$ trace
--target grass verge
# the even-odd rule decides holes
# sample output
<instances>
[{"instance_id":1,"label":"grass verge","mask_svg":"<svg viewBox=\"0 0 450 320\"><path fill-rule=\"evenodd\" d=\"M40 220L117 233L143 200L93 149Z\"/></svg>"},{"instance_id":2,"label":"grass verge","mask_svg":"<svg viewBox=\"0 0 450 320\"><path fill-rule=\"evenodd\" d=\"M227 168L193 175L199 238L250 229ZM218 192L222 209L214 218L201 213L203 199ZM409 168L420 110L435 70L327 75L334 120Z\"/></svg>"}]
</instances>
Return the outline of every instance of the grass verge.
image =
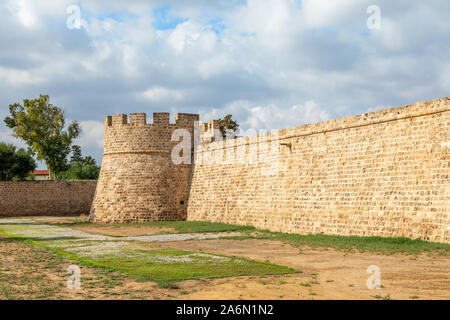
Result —
<instances>
[{"instance_id":1,"label":"grass verge","mask_svg":"<svg viewBox=\"0 0 450 320\"><path fill-rule=\"evenodd\" d=\"M257 234L247 235L232 238L237 239L250 239L255 238L277 240L299 247L306 246L313 248L332 248L338 250L351 251L356 250L360 252L375 252L389 255L394 253L417 254L427 252L445 256L450 254L450 244L430 242L419 239L411 240L413 239L398 237L371 237L349 236L327 235L312 235L290 234L277 232L263 231L258 230Z\"/></svg>"},{"instance_id":2,"label":"grass verge","mask_svg":"<svg viewBox=\"0 0 450 320\"><path fill-rule=\"evenodd\" d=\"M312 235L292 234L277 232L271 232L267 230L258 230L251 226L242 226L219 223L192 221L166 221L135 223L128 223L108 225L102 224L92 224L79 219L60 225L63 226L72 227L83 226L98 227L111 226L119 228L134 227L138 228L144 226L173 228L177 233L242 232L242 236L228 237L222 239L265 239L278 240L298 247L305 246L313 248L332 248L338 250L351 251L356 250L360 252L374 252L388 255L398 253L410 254L431 253L445 256L450 255L450 244L431 242L418 239L413 239L398 237L373 237L326 235Z\"/></svg>"}]
</instances>

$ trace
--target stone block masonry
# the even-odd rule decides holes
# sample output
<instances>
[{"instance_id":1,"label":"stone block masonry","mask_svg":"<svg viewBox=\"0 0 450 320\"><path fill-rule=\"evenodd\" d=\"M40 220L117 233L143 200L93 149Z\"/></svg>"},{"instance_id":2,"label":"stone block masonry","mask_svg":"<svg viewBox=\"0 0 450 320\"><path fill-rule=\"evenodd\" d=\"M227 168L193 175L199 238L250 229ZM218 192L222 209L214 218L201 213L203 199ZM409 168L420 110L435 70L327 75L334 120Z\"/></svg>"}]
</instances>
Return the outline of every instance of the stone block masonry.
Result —
<instances>
[{"instance_id":1,"label":"stone block masonry","mask_svg":"<svg viewBox=\"0 0 450 320\"><path fill-rule=\"evenodd\" d=\"M153 115L153 124L147 124L145 114L131 114L129 120L125 114L105 118L105 151L98 185L91 212L91 221L114 223L120 222L170 220L195 220L254 226L258 228L291 233L421 238L428 241L450 242L449 192L450 144L450 98L444 98L350 117L281 130L277 132L216 142L212 130L219 128L217 120L201 126L203 143L192 153L195 163L175 165L171 160L171 150L180 142L170 139L175 129L186 129L193 136L198 115L178 114L174 124L169 123L169 114L159 113Z\"/></svg>"},{"instance_id":2,"label":"stone block masonry","mask_svg":"<svg viewBox=\"0 0 450 320\"><path fill-rule=\"evenodd\" d=\"M97 181L5 181L0 181L0 217L39 216L73 216L85 214L89 214L96 187Z\"/></svg>"},{"instance_id":3,"label":"stone block masonry","mask_svg":"<svg viewBox=\"0 0 450 320\"><path fill-rule=\"evenodd\" d=\"M223 158L240 150L238 163L196 163L193 168L187 216L188 220L208 221L242 225L251 225L259 228L291 233L372 236L420 238L431 241L450 242L450 190L449 179L450 157L450 98L436 100L293 128L281 130L270 144L277 152L267 153L269 162L276 170L267 170L267 161L253 161L250 151L256 144L258 157L261 157L261 143L269 139L266 135L238 138L231 142L213 142L197 150L197 158L213 158L215 153L220 151Z\"/></svg>"},{"instance_id":4,"label":"stone block masonry","mask_svg":"<svg viewBox=\"0 0 450 320\"><path fill-rule=\"evenodd\" d=\"M170 124L169 113L153 113L153 124L147 124L145 113L130 114L129 123L127 115L123 114L105 117L104 154L97 189L90 216L93 222L113 223L170 220L186 220L186 212L191 164L174 164L171 159L172 148L180 142L172 140L172 134L179 129L186 129L192 138L194 129L194 123L199 120L198 115L184 114L175 114L175 124Z\"/></svg>"}]
</instances>

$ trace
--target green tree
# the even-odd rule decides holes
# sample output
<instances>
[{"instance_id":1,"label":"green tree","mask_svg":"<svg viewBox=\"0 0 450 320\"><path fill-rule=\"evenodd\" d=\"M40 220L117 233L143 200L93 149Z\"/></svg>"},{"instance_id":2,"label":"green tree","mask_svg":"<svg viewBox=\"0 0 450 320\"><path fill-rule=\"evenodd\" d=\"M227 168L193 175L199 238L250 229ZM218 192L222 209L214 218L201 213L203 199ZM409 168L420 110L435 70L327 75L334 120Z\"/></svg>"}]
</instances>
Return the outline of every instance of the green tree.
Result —
<instances>
[{"instance_id":1,"label":"green tree","mask_svg":"<svg viewBox=\"0 0 450 320\"><path fill-rule=\"evenodd\" d=\"M57 176L67 168L67 157L71 150L70 146L72 142L80 133L80 128L78 122L74 121L68 126L67 131L64 131L65 125L65 120L63 110L49 103L49 95L40 95L40 97L32 100L24 99L22 104L16 103L9 106L10 116L6 117L4 121L9 128L13 129L14 136L23 140L29 146L29 151L35 153L38 160L44 160L49 170Z\"/></svg>"},{"instance_id":2,"label":"green tree","mask_svg":"<svg viewBox=\"0 0 450 320\"><path fill-rule=\"evenodd\" d=\"M36 169L36 163L32 155L32 154L21 148L16 151L16 147L10 144L0 142L0 181L9 181L15 179L22 180L29 176L30 172Z\"/></svg>"},{"instance_id":3,"label":"green tree","mask_svg":"<svg viewBox=\"0 0 450 320\"><path fill-rule=\"evenodd\" d=\"M72 156L70 162L70 163L79 162L83 162L83 158L81 152L81 147L77 145L73 145L72 148Z\"/></svg>"},{"instance_id":4,"label":"green tree","mask_svg":"<svg viewBox=\"0 0 450 320\"><path fill-rule=\"evenodd\" d=\"M84 166L85 165L89 165L94 166L96 165L96 163L95 159L90 156L86 156L83 161Z\"/></svg>"},{"instance_id":5,"label":"green tree","mask_svg":"<svg viewBox=\"0 0 450 320\"><path fill-rule=\"evenodd\" d=\"M81 179L90 180L97 180L99 176L101 167L100 166L92 165L84 165L82 169Z\"/></svg>"},{"instance_id":6,"label":"green tree","mask_svg":"<svg viewBox=\"0 0 450 320\"><path fill-rule=\"evenodd\" d=\"M232 115L228 113L223 119L219 119L219 127L223 137L235 137L239 127L238 123L232 119Z\"/></svg>"},{"instance_id":7,"label":"green tree","mask_svg":"<svg viewBox=\"0 0 450 320\"><path fill-rule=\"evenodd\" d=\"M68 169L60 174L60 178L68 180L97 180L100 172L100 167L95 165L84 165L78 162L74 162L69 165Z\"/></svg>"}]
</instances>

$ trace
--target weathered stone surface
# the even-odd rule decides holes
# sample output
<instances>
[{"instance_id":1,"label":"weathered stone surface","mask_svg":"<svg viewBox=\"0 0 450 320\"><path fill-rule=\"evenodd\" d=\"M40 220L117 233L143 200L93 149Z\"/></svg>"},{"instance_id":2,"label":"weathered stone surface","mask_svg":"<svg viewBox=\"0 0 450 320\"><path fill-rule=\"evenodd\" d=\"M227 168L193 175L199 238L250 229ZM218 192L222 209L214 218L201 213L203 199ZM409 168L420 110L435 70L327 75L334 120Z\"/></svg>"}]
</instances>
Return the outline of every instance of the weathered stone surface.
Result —
<instances>
[{"instance_id":1,"label":"weathered stone surface","mask_svg":"<svg viewBox=\"0 0 450 320\"><path fill-rule=\"evenodd\" d=\"M130 114L130 122L127 121L127 115L117 115L105 117L104 154L97 189L91 212L91 220L95 222L112 223L167 220L185 220L191 164L185 164L175 165L171 160L171 154L173 147L180 141L172 141L172 133L178 129L186 129L193 137L194 122L198 120L198 115L184 114L176 114L174 124L169 123L169 113L153 113L153 124L147 124L145 113Z\"/></svg>"},{"instance_id":2,"label":"weathered stone surface","mask_svg":"<svg viewBox=\"0 0 450 320\"><path fill-rule=\"evenodd\" d=\"M450 98L436 100L293 128L281 130L274 146L278 148L279 156L268 155L270 164L278 163L278 170L260 171L269 165L249 160L249 151L256 137L236 138L234 153L240 148L241 164L196 164L193 171L188 208L188 220L196 220L255 226L259 228L292 233L407 237L443 242L450 242L450 187L449 183L450 145ZM210 157L214 150L224 148L224 158L232 147L221 142L214 142L198 151L198 157ZM265 136L258 136L258 148Z\"/></svg>"},{"instance_id":3,"label":"weathered stone surface","mask_svg":"<svg viewBox=\"0 0 450 320\"><path fill-rule=\"evenodd\" d=\"M315 124L280 130L278 135L272 134L240 138L225 142L215 141L210 130L218 128L217 121L202 125L204 142L194 153L197 159L206 159L193 165L174 165L170 158L171 149L178 143L171 141L172 131L178 128L186 128L192 134L197 115L178 115L176 124L170 124L168 113L154 114L154 124L146 124L145 114L132 114L128 123L126 114L105 118L105 154L92 212L93 221L112 223L116 222L170 220L195 220L247 225L278 231L296 233L319 233L345 235L410 237L443 242L450 242L449 192L450 98L444 98ZM213 164L207 159L221 160Z\"/></svg>"},{"instance_id":4,"label":"weathered stone surface","mask_svg":"<svg viewBox=\"0 0 450 320\"><path fill-rule=\"evenodd\" d=\"M83 181L4 181L0 182L0 216L4 217L21 216L67 216L74 215L89 214L96 187L97 181Z\"/></svg>"}]
</instances>

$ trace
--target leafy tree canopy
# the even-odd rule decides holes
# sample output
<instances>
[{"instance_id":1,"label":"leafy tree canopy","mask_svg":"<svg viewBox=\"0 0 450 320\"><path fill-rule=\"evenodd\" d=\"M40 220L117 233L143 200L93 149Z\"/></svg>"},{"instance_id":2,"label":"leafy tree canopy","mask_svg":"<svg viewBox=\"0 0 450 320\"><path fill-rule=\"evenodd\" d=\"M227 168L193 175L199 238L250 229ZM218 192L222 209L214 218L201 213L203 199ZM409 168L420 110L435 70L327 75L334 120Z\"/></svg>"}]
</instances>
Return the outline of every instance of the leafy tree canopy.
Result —
<instances>
[{"instance_id":1,"label":"leafy tree canopy","mask_svg":"<svg viewBox=\"0 0 450 320\"><path fill-rule=\"evenodd\" d=\"M95 166L96 164L96 163L95 159L90 156L86 156L83 160L83 164L86 165L91 165Z\"/></svg>"},{"instance_id":2,"label":"leafy tree canopy","mask_svg":"<svg viewBox=\"0 0 450 320\"><path fill-rule=\"evenodd\" d=\"M22 180L29 176L30 171L34 171L36 167L36 163L32 155L32 154L21 148L16 151L16 147L10 144L0 142L0 181L9 181L15 179Z\"/></svg>"},{"instance_id":3,"label":"leafy tree canopy","mask_svg":"<svg viewBox=\"0 0 450 320\"><path fill-rule=\"evenodd\" d=\"M219 119L219 127L223 137L235 137L239 127L238 123L232 119L232 115L228 113L223 119Z\"/></svg>"},{"instance_id":4,"label":"leafy tree canopy","mask_svg":"<svg viewBox=\"0 0 450 320\"><path fill-rule=\"evenodd\" d=\"M67 168L67 157L70 152L70 148L72 141L80 134L80 128L78 122L74 121L68 126L67 131L64 131L65 125L65 120L63 110L49 103L49 95L40 95L40 97L32 100L24 99L22 104L16 103L9 106L10 116L6 117L4 121L8 127L13 129L14 136L23 140L29 146L29 151L35 153L38 160L44 160L49 170L57 175Z\"/></svg>"},{"instance_id":5,"label":"leafy tree canopy","mask_svg":"<svg viewBox=\"0 0 450 320\"><path fill-rule=\"evenodd\" d=\"M61 173L59 177L63 179L70 180L97 180L100 172L100 167L95 165L84 165L78 162L74 162L69 165L67 170Z\"/></svg>"},{"instance_id":6,"label":"leafy tree canopy","mask_svg":"<svg viewBox=\"0 0 450 320\"><path fill-rule=\"evenodd\" d=\"M83 162L83 160L81 152L81 147L77 145L73 145L72 148L72 156L70 161L71 163L78 162Z\"/></svg>"},{"instance_id":7,"label":"leafy tree canopy","mask_svg":"<svg viewBox=\"0 0 450 320\"><path fill-rule=\"evenodd\" d=\"M71 161L67 169L59 175L60 178L68 180L97 180L100 172L100 167L96 165L95 159L90 156L83 158L82 156L81 147L75 144L72 148L72 154Z\"/></svg>"}]
</instances>

